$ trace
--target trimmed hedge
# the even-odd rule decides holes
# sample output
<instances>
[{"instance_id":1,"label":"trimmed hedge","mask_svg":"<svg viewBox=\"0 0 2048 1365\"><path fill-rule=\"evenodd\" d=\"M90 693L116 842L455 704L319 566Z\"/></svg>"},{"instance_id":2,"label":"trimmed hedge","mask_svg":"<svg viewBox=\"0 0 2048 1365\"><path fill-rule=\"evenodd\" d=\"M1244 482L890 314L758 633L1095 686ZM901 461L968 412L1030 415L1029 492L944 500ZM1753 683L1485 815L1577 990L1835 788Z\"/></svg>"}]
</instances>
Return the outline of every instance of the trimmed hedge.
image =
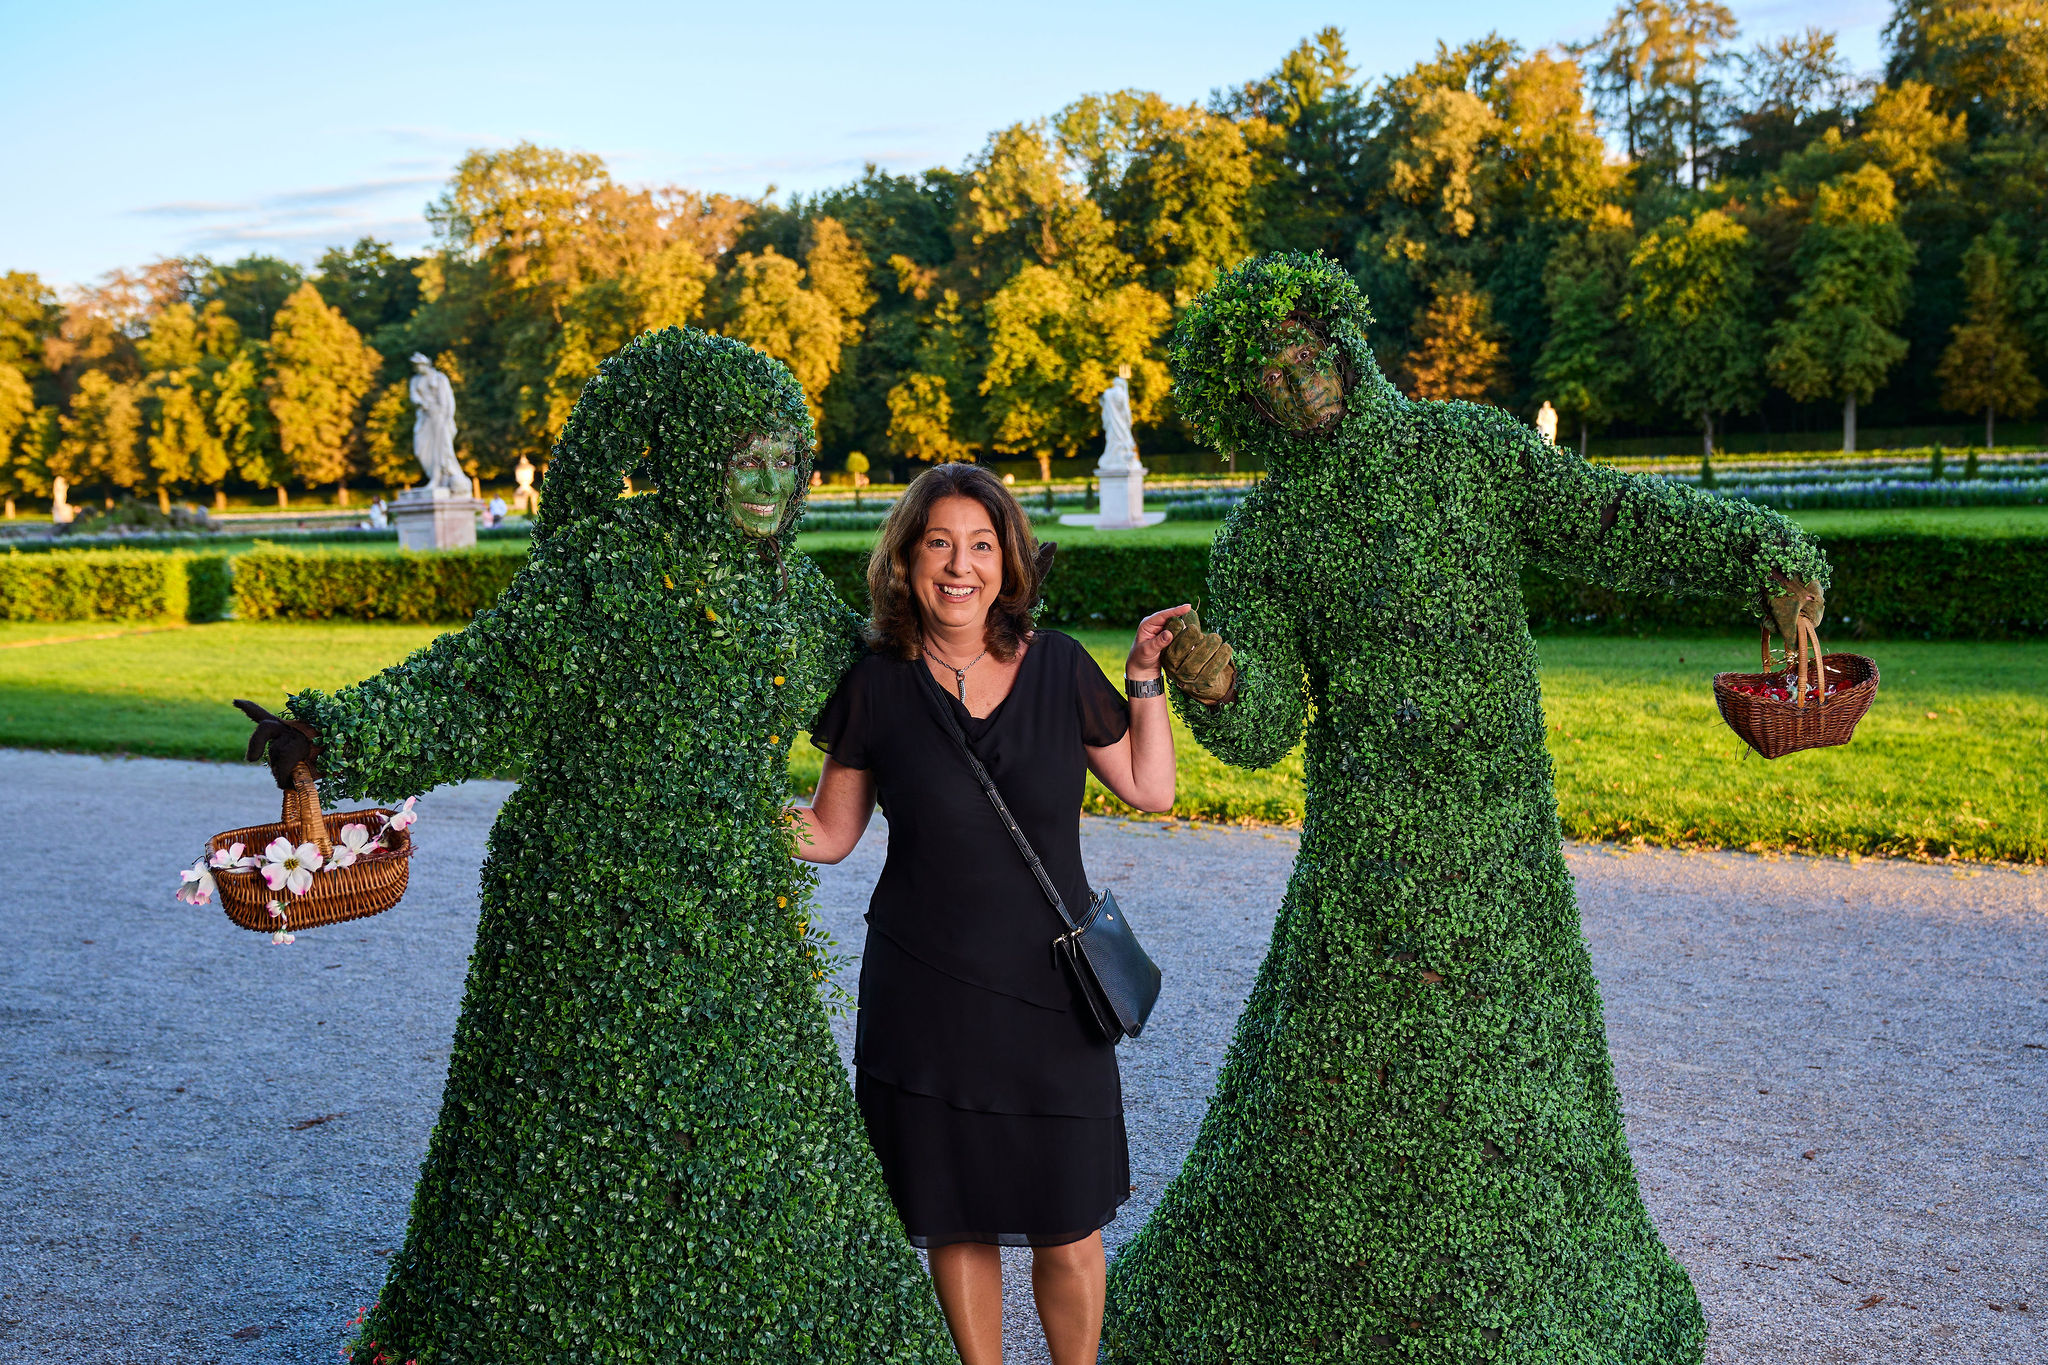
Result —
<instances>
[{"instance_id":1,"label":"trimmed hedge","mask_svg":"<svg viewBox=\"0 0 2048 1365\"><path fill-rule=\"evenodd\" d=\"M492 603L527 562L524 555L478 551L444 551L390 555L342 554L264 546L236 559L233 591L238 616L244 620L290 619L299 620L356 619L419 623L467 620Z\"/></svg>"},{"instance_id":2,"label":"trimmed hedge","mask_svg":"<svg viewBox=\"0 0 2048 1365\"><path fill-rule=\"evenodd\" d=\"M1833 634L1930 638L2011 639L2048 637L2048 538L1968 538L1891 533L1824 538L1834 574L1828 594L1828 628ZM377 557L265 548L237 559L235 599L242 619L461 620L487 605L525 562L519 555L460 552ZM1209 551L1202 545L1078 546L1061 551L1047 587L1044 624L1078 628L1123 628L1163 606L1199 601L1205 589ZM1540 633L1584 631L1636 634L1747 631L1756 625L1744 604L1722 600L1618 593L1527 569L1522 592L1532 629ZM825 548L809 555L848 604L865 608L865 550Z\"/></svg>"},{"instance_id":3,"label":"trimmed hedge","mask_svg":"<svg viewBox=\"0 0 2048 1365\"><path fill-rule=\"evenodd\" d=\"M1968 538L1888 533L1824 538L1821 543L1833 567L1828 597L1828 628L1839 635L2006 639L2048 637L2048 538ZM1123 627L1162 607L1199 600L1205 590L1208 556L1206 546L1079 546L1059 552L1040 619L1051 626ZM1533 632L1585 631L1640 634L1668 631L1749 631L1757 622L1745 605L1727 600L1619 593L1527 568L1523 574L1523 598ZM865 606L865 552L826 549L810 555L851 605Z\"/></svg>"},{"instance_id":4,"label":"trimmed hedge","mask_svg":"<svg viewBox=\"0 0 2048 1365\"><path fill-rule=\"evenodd\" d=\"M226 556L127 551L81 551L45 554L0 554L0 620L30 621L109 620L216 620L224 614L229 599L230 571Z\"/></svg>"}]
</instances>

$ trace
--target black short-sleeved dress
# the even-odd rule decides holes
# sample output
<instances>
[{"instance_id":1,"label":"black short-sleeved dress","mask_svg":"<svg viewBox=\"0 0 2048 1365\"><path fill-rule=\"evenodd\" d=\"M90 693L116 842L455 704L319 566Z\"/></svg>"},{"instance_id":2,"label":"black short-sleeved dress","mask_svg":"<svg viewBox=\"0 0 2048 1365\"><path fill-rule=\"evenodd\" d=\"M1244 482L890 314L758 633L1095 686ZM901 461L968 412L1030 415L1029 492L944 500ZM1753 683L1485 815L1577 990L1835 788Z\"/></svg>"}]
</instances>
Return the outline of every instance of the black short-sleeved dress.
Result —
<instances>
[{"instance_id":1,"label":"black short-sleeved dress","mask_svg":"<svg viewBox=\"0 0 2048 1365\"><path fill-rule=\"evenodd\" d=\"M856 1096L892 1195L914 1244L931 1247L960 1242L1045 1246L1076 1242L1108 1223L1129 1193L1128 1154L1114 1046L1095 1037L1049 944L1063 928L943 724L938 709L949 706L1071 909L1086 906L1089 892L1080 852L1079 822L1088 747L1114 744L1129 728L1128 704L1076 640L1043 629L1034 635L1009 694L987 718L977 719L917 661L870 653L847 674L813 730L813 742L841 764L871 773L889 826L887 861L870 903L856 1024Z\"/></svg>"}]
</instances>

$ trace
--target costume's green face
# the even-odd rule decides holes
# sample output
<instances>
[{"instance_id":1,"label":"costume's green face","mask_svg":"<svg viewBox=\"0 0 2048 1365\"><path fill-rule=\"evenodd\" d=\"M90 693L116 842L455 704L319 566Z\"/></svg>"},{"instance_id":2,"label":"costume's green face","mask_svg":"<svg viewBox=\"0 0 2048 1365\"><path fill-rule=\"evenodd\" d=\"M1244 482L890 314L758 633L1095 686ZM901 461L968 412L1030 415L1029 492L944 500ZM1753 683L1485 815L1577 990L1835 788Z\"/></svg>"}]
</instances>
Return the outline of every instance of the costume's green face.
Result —
<instances>
[{"instance_id":1,"label":"costume's green face","mask_svg":"<svg viewBox=\"0 0 2048 1365\"><path fill-rule=\"evenodd\" d=\"M1298 433L1320 433L1333 428L1345 414L1345 385L1337 367L1335 348L1309 327L1290 317L1275 328L1267 361L1260 371L1258 390L1261 403L1270 420L1285 430Z\"/></svg>"},{"instance_id":2,"label":"costume's green face","mask_svg":"<svg viewBox=\"0 0 2048 1365\"><path fill-rule=\"evenodd\" d=\"M756 437L730 457L726 475L726 501L732 517L744 534L752 538L765 538L776 534L795 490L799 457L796 441L786 436Z\"/></svg>"}]
</instances>

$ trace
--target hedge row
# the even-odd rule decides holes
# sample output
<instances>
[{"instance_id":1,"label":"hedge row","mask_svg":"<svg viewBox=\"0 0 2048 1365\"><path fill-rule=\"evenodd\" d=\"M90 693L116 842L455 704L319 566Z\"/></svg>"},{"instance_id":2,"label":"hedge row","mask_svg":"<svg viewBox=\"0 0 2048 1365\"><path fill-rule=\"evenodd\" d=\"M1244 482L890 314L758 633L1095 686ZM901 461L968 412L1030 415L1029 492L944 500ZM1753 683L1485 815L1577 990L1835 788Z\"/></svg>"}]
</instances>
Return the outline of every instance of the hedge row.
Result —
<instances>
[{"instance_id":1,"label":"hedge row","mask_svg":"<svg viewBox=\"0 0 2048 1365\"><path fill-rule=\"evenodd\" d=\"M1828 612L1832 632L1855 636L2000 639L2048 637L2048 538L1963 538L1896 533L1834 536L1823 540L1834 569ZM328 553L265 546L235 559L232 598L241 619L343 619L433 622L465 620L494 599L525 561L518 555L483 552L383 555ZM0 619L161 618L216 619L229 598L225 557L97 552L54 555L0 555ZM1201 599L1206 587L1206 546L1078 546L1062 551L1048 586L1042 621L1068 628L1123 628L1160 606ZM1739 603L1618 593L1531 572L1525 575L1524 596L1534 630L1630 633L1747 630L1755 623ZM865 551L831 548L810 555L850 603L865 606Z\"/></svg>"},{"instance_id":2,"label":"hedge row","mask_svg":"<svg viewBox=\"0 0 2048 1365\"><path fill-rule=\"evenodd\" d=\"M45 622L93 619L210 621L224 616L230 595L230 570L227 556L125 551L83 551L51 554L0 554L0 620Z\"/></svg>"},{"instance_id":3,"label":"hedge row","mask_svg":"<svg viewBox=\"0 0 2048 1365\"><path fill-rule=\"evenodd\" d=\"M441 551L428 553L350 554L262 546L235 559L233 596L238 617L243 620L291 619L296 620L357 619L421 623L463 621L494 601L526 562L523 555L482 551Z\"/></svg>"},{"instance_id":4,"label":"hedge row","mask_svg":"<svg viewBox=\"0 0 2048 1365\"><path fill-rule=\"evenodd\" d=\"M1852 636L2001 639L2048 637L2048 537L1966 538L1890 533L1823 537L1834 574L1828 597L1830 630ZM1079 546L1061 552L1048 584L1042 620L1049 625L1083 628L1129 626L1149 611L1203 597L1207 562L1206 546ZM1532 629L1540 633L1581 631L1635 634L1753 630L1756 620L1742 605L1722 600L1617 593L1527 569L1522 587ZM828 549L811 555L850 603L866 605L864 552Z\"/></svg>"}]
</instances>

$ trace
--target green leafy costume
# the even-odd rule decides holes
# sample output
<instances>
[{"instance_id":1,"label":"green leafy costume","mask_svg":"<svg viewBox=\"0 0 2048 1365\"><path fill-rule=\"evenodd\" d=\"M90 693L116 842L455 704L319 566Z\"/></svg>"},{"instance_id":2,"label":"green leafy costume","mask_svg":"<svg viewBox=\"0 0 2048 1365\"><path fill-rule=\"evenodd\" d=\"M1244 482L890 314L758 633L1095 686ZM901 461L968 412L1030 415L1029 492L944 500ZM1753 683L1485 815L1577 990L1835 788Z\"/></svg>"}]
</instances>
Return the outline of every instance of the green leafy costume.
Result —
<instances>
[{"instance_id":1,"label":"green leafy costume","mask_svg":"<svg viewBox=\"0 0 2048 1365\"><path fill-rule=\"evenodd\" d=\"M953 1359L931 1291L888 1200L814 987L816 947L805 934L810 875L791 859L785 753L856 655L858 623L805 558L782 558L802 501L798 490L773 535L749 540L726 507L727 461L749 437L782 435L801 450L796 489L807 480L812 430L800 389L784 366L726 339L673 329L628 344L586 386L553 458L531 561L491 609L384 673L334 694L300 693L288 710L317 728L325 797L397 796L518 766L524 777L494 825L482 874L481 916L444 1096L402 1246L354 1360L399 1362L746 1361L936 1362ZM653 491L621 499L624 474L653 479Z\"/></svg>"},{"instance_id":2,"label":"green leafy costume","mask_svg":"<svg viewBox=\"0 0 2048 1365\"><path fill-rule=\"evenodd\" d=\"M1307 809L1298 859L1271 941L1191 1157L1112 1271L1106 1339L1113 1362L1625 1362L1666 1365L1702 1359L1705 1324L1686 1272L1661 1245L1640 1199L1555 807L1534 647L1518 588L1524 564L1628 589L1750 596L1775 568L1793 579L1824 579L1821 553L1780 515L1589 464L1494 407L1406 400L1379 375L1367 342L1367 305L1352 280L1325 259L1266 257L1229 271L1179 325L1171 353L1180 408L1211 440L1264 454L1270 477L1234 511L1213 547L1209 587L1213 625L1236 649L1236 695L1214 708L1175 698L1199 742L1227 762L1254 769L1280 760L1306 732ZM1339 382L1327 429L1314 429L1315 383L1273 384L1275 358L1287 336L1321 337L1321 378Z\"/></svg>"}]
</instances>

